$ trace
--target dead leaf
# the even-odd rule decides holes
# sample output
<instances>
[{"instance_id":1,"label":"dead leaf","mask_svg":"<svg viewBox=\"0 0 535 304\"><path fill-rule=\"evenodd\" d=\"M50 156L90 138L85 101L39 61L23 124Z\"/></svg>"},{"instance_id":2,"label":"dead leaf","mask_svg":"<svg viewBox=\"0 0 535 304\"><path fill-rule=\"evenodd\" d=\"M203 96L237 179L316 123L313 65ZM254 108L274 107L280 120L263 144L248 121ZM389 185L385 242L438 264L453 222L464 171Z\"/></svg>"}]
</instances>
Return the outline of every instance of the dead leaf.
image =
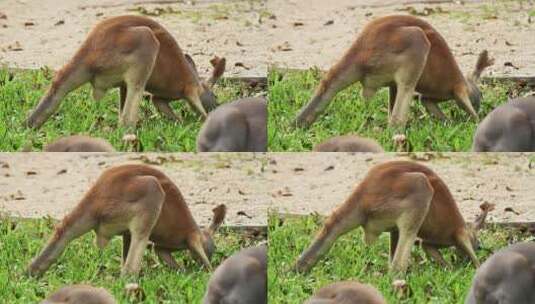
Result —
<instances>
[{"instance_id":1,"label":"dead leaf","mask_svg":"<svg viewBox=\"0 0 535 304\"><path fill-rule=\"evenodd\" d=\"M250 70L250 67L246 66L244 63L240 62L236 62L235 65L237 67L241 67L247 70Z\"/></svg>"},{"instance_id":2,"label":"dead leaf","mask_svg":"<svg viewBox=\"0 0 535 304\"><path fill-rule=\"evenodd\" d=\"M293 195L288 187L285 187L281 190L276 191L273 195L274 197L279 196L286 197L293 196Z\"/></svg>"},{"instance_id":3,"label":"dead leaf","mask_svg":"<svg viewBox=\"0 0 535 304\"><path fill-rule=\"evenodd\" d=\"M507 61L509 62L505 62L504 65L504 66L509 67L511 67L517 70L520 68L516 66L513 64L514 63Z\"/></svg>"},{"instance_id":4,"label":"dead leaf","mask_svg":"<svg viewBox=\"0 0 535 304\"><path fill-rule=\"evenodd\" d=\"M293 50L290 46L289 42L287 41L286 40L283 44L279 45L274 49L277 51L291 51Z\"/></svg>"},{"instance_id":5,"label":"dead leaf","mask_svg":"<svg viewBox=\"0 0 535 304\"><path fill-rule=\"evenodd\" d=\"M507 207L503 210L506 212L511 212L515 214L516 215L520 215L521 213L517 211L516 211L511 207Z\"/></svg>"},{"instance_id":6,"label":"dead leaf","mask_svg":"<svg viewBox=\"0 0 535 304\"><path fill-rule=\"evenodd\" d=\"M239 211L238 210L237 215L242 216L244 216L250 219L254 218L251 216L250 216L243 211Z\"/></svg>"}]
</instances>

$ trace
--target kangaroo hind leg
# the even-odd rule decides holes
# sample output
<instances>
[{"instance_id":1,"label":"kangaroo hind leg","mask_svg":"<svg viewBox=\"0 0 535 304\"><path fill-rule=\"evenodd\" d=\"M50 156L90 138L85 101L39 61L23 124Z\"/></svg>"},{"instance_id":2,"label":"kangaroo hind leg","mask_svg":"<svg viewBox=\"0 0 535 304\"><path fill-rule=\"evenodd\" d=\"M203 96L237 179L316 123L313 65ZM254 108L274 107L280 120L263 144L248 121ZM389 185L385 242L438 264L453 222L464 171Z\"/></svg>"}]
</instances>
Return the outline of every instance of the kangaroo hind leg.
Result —
<instances>
[{"instance_id":1,"label":"kangaroo hind leg","mask_svg":"<svg viewBox=\"0 0 535 304\"><path fill-rule=\"evenodd\" d=\"M129 30L129 34L133 36L139 43L137 49L127 56L126 61L127 68L124 74L124 81L126 88L126 95L123 108L120 115L120 123L125 126L129 127L133 127L137 124L139 107L142 99L146 84L150 77L156 61L159 50L159 43L149 27L134 27Z\"/></svg>"},{"instance_id":2,"label":"kangaroo hind leg","mask_svg":"<svg viewBox=\"0 0 535 304\"><path fill-rule=\"evenodd\" d=\"M407 194L399 203L398 207L400 211L396 224L399 232L399 236L396 249L392 261L391 270L395 272L399 272L403 273L407 270L411 249L417 237L418 232L428 212L434 192L425 174L417 172L411 172L403 174L401 182L405 185L399 185L404 187Z\"/></svg>"},{"instance_id":3,"label":"kangaroo hind leg","mask_svg":"<svg viewBox=\"0 0 535 304\"><path fill-rule=\"evenodd\" d=\"M404 127L407 121L410 105L417 85L425 67L427 60L427 56L430 49L430 43L427 39L424 32L420 28L414 27L406 27L399 30L401 39L406 40L409 46L395 59L399 62L399 66L394 75L394 79L396 83L396 96L390 119L391 125L400 127Z\"/></svg>"},{"instance_id":4,"label":"kangaroo hind leg","mask_svg":"<svg viewBox=\"0 0 535 304\"><path fill-rule=\"evenodd\" d=\"M140 270L140 266L143 253L147 245L153 228L156 224L158 220L165 197L165 194L158 180L152 176L137 176L131 183L130 188L134 190L139 197L136 201L124 202L130 205L133 216L128 224L128 228L130 236L130 245L128 249L128 253L121 272L123 276L129 274L137 275Z\"/></svg>"}]
</instances>

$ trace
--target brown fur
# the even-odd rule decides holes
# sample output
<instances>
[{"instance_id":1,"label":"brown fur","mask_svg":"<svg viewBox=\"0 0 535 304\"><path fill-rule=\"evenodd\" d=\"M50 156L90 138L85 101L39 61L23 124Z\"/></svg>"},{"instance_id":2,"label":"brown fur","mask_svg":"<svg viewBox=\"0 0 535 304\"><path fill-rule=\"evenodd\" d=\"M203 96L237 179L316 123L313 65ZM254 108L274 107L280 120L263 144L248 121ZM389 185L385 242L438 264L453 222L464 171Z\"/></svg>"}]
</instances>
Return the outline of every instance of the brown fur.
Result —
<instances>
[{"instance_id":1,"label":"brown fur","mask_svg":"<svg viewBox=\"0 0 535 304\"><path fill-rule=\"evenodd\" d=\"M384 152L383 148L375 140L367 138L363 138L355 135L344 135L330 138L321 143L314 146L313 151L320 152L372 152L377 153Z\"/></svg>"},{"instance_id":2,"label":"brown fur","mask_svg":"<svg viewBox=\"0 0 535 304\"><path fill-rule=\"evenodd\" d=\"M385 304L387 303L379 291L370 285L361 283L354 281L341 281L325 286L320 289L309 299L304 304Z\"/></svg>"},{"instance_id":3,"label":"brown fur","mask_svg":"<svg viewBox=\"0 0 535 304\"><path fill-rule=\"evenodd\" d=\"M29 117L27 123L30 127L39 128L56 110L65 95L85 83L90 82L93 87L93 96L96 101L102 98L108 89L119 87L121 97L120 122L127 126L135 126L138 119L138 110L144 90L151 93L153 103L165 116L175 119L180 119L173 112L169 105L169 101L185 98L192 107L206 118L205 95L209 100L209 106L215 108L215 98L209 89L221 75L225 65L225 58L213 60L214 72L208 85L200 80L191 57L187 58L171 34L161 25L149 18L140 16L120 16L106 19L95 26L74 56L56 75L49 90Z\"/></svg>"},{"instance_id":4,"label":"brown fur","mask_svg":"<svg viewBox=\"0 0 535 304\"><path fill-rule=\"evenodd\" d=\"M383 87L390 87L390 124L405 127L411 100L415 91L422 95L422 101L431 113L441 117L444 116L435 103L454 98L459 106L477 120L478 116L471 103L471 96L477 88L463 76L444 38L426 21L412 16L404 15L394 15L375 19L364 28L354 43L344 55L327 73L321 81L314 96L298 115L296 123L301 126L310 126L337 93L355 82L361 82L363 89L363 96L367 99L371 98L377 90ZM492 62L484 51L473 75L479 76L482 70Z\"/></svg>"},{"instance_id":5,"label":"brown fur","mask_svg":"<svg viewBox=\"0 0 535 304\"><path fill-rule=\"evenodd\" d=\"M104 288L98 288L88 285L79 284L75 285L71 285L63 287L52 294L45 299L39 304L113 304L117 303L113 296Z\"/></svg>"},{"instance_id":6,"label":"brown fur","mask_svg":"<svg viewBox=\"0 0 535 304\"><path fill-rule=\"evenodd\" d=\"M39 275L46 271L59 256L70 241L92 230L96 232L98 247L103 248L114 235L123 235L123 263L122 274L135 274L139 273L142 254L149 240L155 244L155 250L164 263L172 267L178 267L170 252L187 247L195 258L201 261L207 268L211 269L209 258L213 250L212 235L222 223L226 212L225 206L221 205L214 210L214 219L212 225L204 231L199 228L179 190L171 180L161 172L149 166L143 165L122 165L106 170L85 195L79 204L60 222L44 250L33 260L28 269L30 274Z\"/></svg>"},{"instance_id":7,"label":"brown fur","mask_svg":"<svg viewBox=\"0 0 535 304\"><path fill-rule=\"evenodd\" d=\"M479 264L472 245L476 243L475 230L466 225L446 184L430 169L418 163L403 161L393 161L374 166L345 202L326 219L323 227L309 248L301 255L296 266L298 271L307 271L314 266L318 259L328 251L337 237L360 226L364 227L365 241L368 245L375 241L382 232L391 232L391 246L392 270L403 272L407 269L411 248L417 237L422 238L424 250L441 263L445 263L437 249L441 247L455 246L470 257L475 265Z\"/></svg>"},{"instance_id":8,"label":"brown fur","mask_svg":"<svg viewBox=\"0 0 535 304\"><path fill-rule=\"evenodd\" d=\"M44 149L45 152L115 152L115 150L111 144L104 139L81 135L73 135L59 138L55 140L51 143L47 144Z\"/></svg>"}]
</instances>

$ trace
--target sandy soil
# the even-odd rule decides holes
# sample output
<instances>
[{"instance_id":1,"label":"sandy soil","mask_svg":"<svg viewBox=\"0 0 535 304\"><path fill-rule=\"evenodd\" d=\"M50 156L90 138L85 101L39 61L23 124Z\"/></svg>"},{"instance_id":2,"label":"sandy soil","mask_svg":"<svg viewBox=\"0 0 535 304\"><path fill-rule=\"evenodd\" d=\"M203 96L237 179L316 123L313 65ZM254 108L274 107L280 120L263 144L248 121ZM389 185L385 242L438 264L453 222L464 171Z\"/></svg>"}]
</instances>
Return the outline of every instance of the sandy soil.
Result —
<instances>
[{"instance_id":1,"label":"sandy soil","mask_svg":"<svg viewBox=\"0 0 535 304\"><path fill-rule=\"evenodd\" d=\"M411 158L406 154L369 154L315 153L225 154L137 154L117 153L113 154L3 153L0 157L0 211L16 216L31 217L49 216L60 218L73 208L105 168L124 163L150 163L164 171L178 186L198 222L203 225L210 221L212 208L223 202L229 207L226 225L265 225L268 207L277 208L283 213L304 214L315 212L328 215L332 209L342 203L352 190L363 178L371 166L389 160ZM497 222L535 222L535 154L487 154L448 153L436 155L429 161L422 162L430 167L446 182L467 219L472 220L479 211L479 205L486 201L497 205L496 210L491 213L489 220ZM425 159L431 154L417 154L420 159ZM512 208L513 212L506 212L505 208Z\"/></svg>"},{"instance_id":2,"label":"sandy soil","mask_svg":"<svg viewBox=\"0 0 535 304\"><path fill-rule=\"evenodd\" d=\"M314 0L274 0L262 1L204 0L175 2L158 0L72 0L68 1L48 0L37 1L25 0L5 0L0 2L0 12L7 17L0 20L0 63L25 68L35 68L47 65L56 69L62 65L70 58L93 25L98 21L110 16L126 14L138 14L140 6L151 15L155 12L160 16L152 16L172 32L183 49L192 54L203 75L209 74L209 60L215 54L226 57L228 61L227 76L265 76L267 64L291 68L308 68L314 66L326 69L334 63L348 47L365 24L377 16L408 12L399 10L412 6L417 13L431 8L436 12L424 18L431 22L445 37L464 71L470 71L475 63L478 52L488 48L497 61L487 75L535 76L535 17L529 18L528 12L535 7L533 1L469 1L414 0L338 0L334 1Z\"/></svg>"},{"instance_id":3,"label":"sandy soil","mask_svg":"<svg viewBox=\"0 0 535 304\"><path fill-rule=\"evenodd\" d=\"M418 12L423 12L427 8L437 12L441 9L445 13L436 13L423 18L432 24L445 38L464 72L472 71L480 51L487 49L496 60L495 65L488 70L486 75L529 76L535 75L535 31L535 17L529 17L527 12L535 8L534 1L512 1L508 2L494 1L472 1L378 0L338 0L334 1L314 0L269 0L268 5L270 12L276 16L276 20L269 20L269 38L273 43L267 61L281 67L298 68L306 68L315 65L322 69L326 69L336 62L349 47L365 24L374 18L386 15L408 13L400 10L411 6ZM507 61L517 68L508 66Z\"/></svg>"},{"instance_id":4,"label":"sandy soil","mask_svg":"<svg viewBox=\"0 0 535 304\"><path fill-rule=\"evenodd\" d=\"M531 165L529 155L517 154L490 154L446 153L439 157L422 163L433 169L447 184L466 219L472 221L479 212L479 205L485 201L496 204L496 210L489 214L489 221L500 222L516 222L535 221L535 154L531 155ZM284 213L307 214L314 212L325 215L330 214L333 208L343 203L357 184L362 180L370 167L389 160L400 159L409 159L406 154L368 154L352 155L337 153L273 153L269 155L270 163L267 177L275 187L271 194L273 207ZM509 207L518 214L504 211ZM430 154L417 154L424 157Z\"/></svg>"},{"instance_id":5,"label":"sandy soil","mask_svg":"<svg viewBox=\"0 0 535 304\"><path fill-rule=\"evenodd\" d=\"M46 65L56 69L60 67L70 59L95 23L108 17L129 14L139 14L138 8L144 8L149 14L160 14L156 16L150 16L162 24L172 33L183 50L192 55L200 71L201 76L210 74L211 68L209 61L214 55L227 57L227 67L226 76L265 76L267 71L263 44L264 36L261 32L260 13L265 10L263 1L217 1L211 0L179 1L143 0L71 0L67 1L49 0L36 1L28 0L0 0L0 12L6 15L7 19L0 19L0 62L12 66L23 68L36 68ZM168 10L160 13L157 10ZM239 62L243 66L235 66Z\"/></svg>"},{"instance_id":6,"label":"sandy soil","mask_svg":"<svg viewBox=\"0 0 535 304\"><path fill-rule=\"evenodd\" d=\"M77 155L66 153L2 153L0 157L0 211L16 216L29 217L39 217L47 215L56 218L61 218L75 206L105 168L124 163L141 163L146 161L140 160L141 154L83 154ZM270 199L264 185L262 174L262 160L266 156L261 154L194 154L161 154L166 163L156 166L173 180L181 191L194 217L200 225L205 225L211 220L213 208L222 203L226 204L228 209L226 225L266 226L266 212ZM155 154L144 154L151 162L162 160Z\"/></svg>"}]
</instances>

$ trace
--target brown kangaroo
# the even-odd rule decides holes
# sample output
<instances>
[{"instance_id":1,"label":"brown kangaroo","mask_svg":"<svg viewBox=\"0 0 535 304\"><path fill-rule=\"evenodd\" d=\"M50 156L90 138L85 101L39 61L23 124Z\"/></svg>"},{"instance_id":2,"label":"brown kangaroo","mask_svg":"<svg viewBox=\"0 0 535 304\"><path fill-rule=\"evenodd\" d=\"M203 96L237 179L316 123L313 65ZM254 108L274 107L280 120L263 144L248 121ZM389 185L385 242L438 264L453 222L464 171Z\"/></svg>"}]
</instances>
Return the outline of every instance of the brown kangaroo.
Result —
<instances>
[{"instance_id":1,"label":"brown kangaroo","mask_svg":"<svg viewBox=\"0 0 535 304\"><path fill-rule=\"evenodd\" d=\"M365 99L369 99L382 87L389 87L390 91L389 112L391 125L404 127L408 118L408 110L415 91L421 94L421 100L428 111L440 118L445 117L436 103L454 98L460 107L477 120L478 116L476 112L479 107L481 95L476 83L484 69L494 62L488 58L487 51L483 51L480 55L474 71L465 78L462 74L444 38L428 23L421 19L406 15L394 15L375 19L364 28L357 39L341 59L324 76L309 103L303 107L296 120L298 126L310 126L337 93L355 82L361 82L363 89L362 94Z\"/></svg>"},{"instance_id":2,"label":"brown kangaroo","mask_svg":"<svg viewBox=\"0 0 535 304\"><path fill-rule=\"evenodd\" d=\"M360 226L364 227L364 241L368 244L373 243L382 232L390 232L390 241L391 270L398 272L406 272L411 248L418 236L423 242L422 247L431 257L442 264L446 263L438 251L439 247L455 246L468 256L476 266L480 265L473 249L478 247L476 232L481 227L490 208L485 209L474 225L466 224L447 186L432 170L420 164L406 161L393 161L374 166L345 202L326 219L323 227L307 250L303 252L296 264L297 271L308 271L327 252L338 237Z\"/></svg>"},{"instance_id":3,"label":"brown kangaroo","mask_svg":"<svg viewBox=\"0 0 535 304\"><path fill-rule=\"evenodd\" d=\"M354 281L341 281L325 286L320 289L310 298L303 304L386 304L387 302L379 291L370 285L361 283Z\"/></svg>"},{"instance_id":4,"label":"brown kangaroo","mask_svg":"<svg viewBox=\"0 0 535 304\"><path fill-rule=\"evenodd\" d=\"M75 285L71 285L63 287L52 294L39 304L115 304L117 303L113 296L104 288L98 288L88 285L79 284Z\"/></svg>"},{"instance_id":5,"label":"brown kangaroo","mask_svg":"<svg viewBox=\"0 0 535 304\"><path fill-rule=\"evenodd\" d=\"M207 229L201 230L196 223L178 188L168 177L158 170L146 165L121 165L107 170L102 174L74 209L62 221L56 228L54 233L43 250L29 265L28 270L31 275L39 275L46 271L59 256L70 241L92 230L96 232L96 242L99 248L104 248L114 235L123 235L123 261L122 274L139 274L141 258L149 240L155 244L155 251L164 263L173 268L179 268L171 253L176 250L187 248L205 267L211 270L210 258L215 249L212 237L223 221L226 213L226 205L220 205L213 210L214 216L212 223Z\"/></svg>"},{"instance_id":6,"label":"brown kangaroo","mask_svg":"<svg viewBox=\"0 0 535 304\"><path fill-rule=\"evenodd\" d=\"M114 147L107 141L105 139L82 135L74 135L70 136L67 136L57 139L51 143L47 144L44 149L45 152L115 152Z\"/></svg>"},{"instance_id":7,"label":"brown kangaroo","mask_svg":"<svg viewBox=\"0 0 535 304\"><path fill-rule=\"evenodd\" d=\"M207 115L205 109L212 110L217 106L215 95L211 92L211 87L223 73L225 68L225 59L215 58L212 62L214 69L212 77L206 83L201 81L197 73L195 65L189 56L184 54L171 34L163 27L152 19L140 16L120 16L106 19L95 26L74 56L56 75L48 91L28 118L27 125L33 128L38 128L55 112L64 96L81 85L90 82L93 88L93 98L98 101L103 97L108 89L120 87L120 123L129 127L135 126L138 119L138 110L144 91L150 92L155 106L166 116L173 119L180 119L172 110L169 104L172 100L185 98L190 105L204 117Z\"/></svg>"},{"instance_id":8,"label":"brown kangaroo","mask_svg":"<svg viewBox=\"0 0 535 304\"><path fill-rule=\"evenodd\" d=\"M379 153L384 152L383 148L375 140L367 138L360 137L355 135L343 135L330 138L321 143L314 146L313 151L318 152L372 152Z\"/></svg>"}]
</instances>

